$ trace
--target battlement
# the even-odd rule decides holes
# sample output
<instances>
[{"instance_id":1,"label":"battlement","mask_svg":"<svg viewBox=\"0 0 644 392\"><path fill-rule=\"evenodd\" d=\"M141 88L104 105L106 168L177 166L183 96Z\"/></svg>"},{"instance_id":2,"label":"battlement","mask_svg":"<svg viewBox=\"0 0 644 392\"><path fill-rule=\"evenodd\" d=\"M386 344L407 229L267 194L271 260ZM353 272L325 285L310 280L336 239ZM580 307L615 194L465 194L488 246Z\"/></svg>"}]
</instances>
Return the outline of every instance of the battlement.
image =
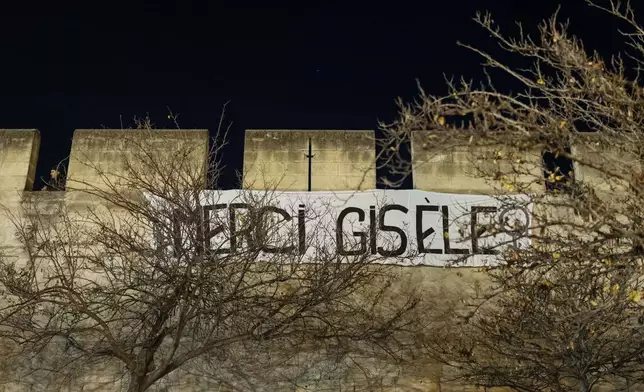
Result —
<instances>
[{"instance_id":1,"label":"battlement","mask_svg":"<svg viewBox=\"0 0 644 392\"><path fill-rule=\"evenodd\" d=\"M103 129L99 130L79 129L74 132L67 174L67 185L76 189L86 189L90 187L104 187L106 182L113 184L118 184L122 182L121 175L126 176L126 166L137 168L141 163L139 158L132 151L145 151L150 154L154 154L169 160L177 160L177 156L184 148L191 153L188 160L191 169L201 169L205 175L208 162L209 130L117 130Z\"/></svg>"},{"instance_id":2,"label":"battlement","mask_svg":"<svg viewBox=\"0 0 644 392\"><path fill-rule=\"evenodd\" d=\"M310 181L311 191L376 189L376 168L375 133L369 130L353 130L349 131L331 130L247 130L245 135L244 166L243 171L244 179L243 186L256 189L273 188L280 190L308 190Z\"/></svg>"},{"instance_id":3,"label":"battlement","mask_svg":"<svg viewBox=\"0 0 644 392\"><path fill-rule=\"evenodd\" d=\"M28 191L32 190L34 182L40 144L40 134L38 130L34 129L0 129L0 191Z\"/></svg>"},{"instance_id":4,"label":"battlement","mask_svg":"<svg viewBox=\"0 0 644 392\"><path fill-rule=\"evenodd\" d=\"M602 168L608 173L624 173L637 174L641 175L643 169L642 164L642 157L633 153L633 149L621 149L617 146L612 145L606 142L605 138L600 138L598 134L592 133L582 134L583 142L572 146L571 151L572 154L581 158L583 162L587 162ZM629 186L629 182L612 177L580 162L576 162L573 166L574 174L575 179L592 185L595 191L603 196L610 197L616 192L625 189Z\"/></svg>"},{"instance_id":5,"label":"battlement","mask_svg":"<svg viewBox=\"0 0 644 392\"><path fill-rule=\"evenodd\" d=\"M242 187L251 189L304 190L363 190L376 188L376 143L374 130L276 130L250 129L245 132ZM124 173L125 163L136 166L129 151L134 143L145 142L148 152L174 159L180 148L187 147L194 151L189 159L193 168L207 168L209 153L209 135L206 129L178 130L156 130L152 131L107 129L78 129L74 133L67 172L67 182L75 188L97 186ZM453 193L488 194L496 192L493 186L475 175L476 163L470 146L446 151L444 146L433 144L428 132L413 132L411 139L412 169L415 189ZM20 192L33 190L41 136L37 129L0 129L0 192ZM538 176L543 169L542 152L539 146L533 150L520 152L520 157L531 165L530 174ZM601 155L610 160L605 150L610 147L584 143L584 146L572 146L572 153L594 159ZM591 169L576 164L574 170L576 179L592 181L598 175ZM478 153L494 150L490 147L478 147ZM632 158L620 155L619 165ZM536 187L531 190L538 192L543 190ZM588 134L587 138L592 141L593 135Z\"/></svg>"},{"instance_id":6,"label":"battlement","mask_svg":"<svg viewBox=\"0 0 644 392\"><path fill-rule=\"evenodd\" d=\"M482 168L490 163L479 161L485 156L492 156L499 150L508 150L499 146L479 146L475 147L467 145L466 140L470 135L464 134L458 136L450 135L451 138L463 138L463 143L454 148L446 149L444 145L432 142L441 138L429 138L434 131L416 131L411 134L412 169L414 188L429 191L466 194L493 194L499 191L482 177L477 175L477 167ZM543 150L538 146L530 151L522 151L517 154L525 163L523 168L527 174L523 176L526 183L543 175ZM499 170L506 172L511 171L512 165L499 158ZM529 189L534 192L539 192L544 189L538 187L536 183L531 183ZM510 151L504 151L505 155Z\"/></svg>"}]
</instances>

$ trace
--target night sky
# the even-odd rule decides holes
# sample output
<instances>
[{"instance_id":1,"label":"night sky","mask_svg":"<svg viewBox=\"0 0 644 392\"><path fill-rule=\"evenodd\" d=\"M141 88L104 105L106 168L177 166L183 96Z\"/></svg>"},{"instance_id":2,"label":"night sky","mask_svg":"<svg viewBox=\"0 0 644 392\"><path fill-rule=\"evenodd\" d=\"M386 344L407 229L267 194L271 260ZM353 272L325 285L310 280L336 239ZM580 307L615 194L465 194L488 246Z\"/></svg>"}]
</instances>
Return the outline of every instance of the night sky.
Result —
<instances>
[{"instance_id":1,"label":"night sky","mask_svg":"<svg viewBox=\"0 0 644 392\"><path fill-rule=\"evenodd\" d=\"M456 45L458 40L493 51L495 43L471 20L477 10L489 10L506 31L516 31L513 20L520 20L533 32L537 23L552 14L560 2L550 0L528 1L424 1L425 6L400 2L368 3L364 6L315 2L303 9L272 2L270 6L256 7L235 2L157 1L128 3L87 1L83 2L1 2L0 16L0 128L39 128L42 138L37 176L44 176L54 164L68 155L74 128L120 128L120 124L131 125L133 116L149 113L158 128L171 127L166 106L179 115L181 128L216 128L223 103L230 101L226 120L233 122L231 145L224 158L228 168L220 186L236 187L235 170L241 169L244 128L309 129L376 129L377 119L392 120L396 114L395 97L414 98L417 78L429 93L445 92L443 74L481 78L478 56ZM562 0L561 16L571 18L571 30L582 37L587 46L608 55L623 47L614 19L586 7L583 0Z\"/></svg>"}]
</instances>

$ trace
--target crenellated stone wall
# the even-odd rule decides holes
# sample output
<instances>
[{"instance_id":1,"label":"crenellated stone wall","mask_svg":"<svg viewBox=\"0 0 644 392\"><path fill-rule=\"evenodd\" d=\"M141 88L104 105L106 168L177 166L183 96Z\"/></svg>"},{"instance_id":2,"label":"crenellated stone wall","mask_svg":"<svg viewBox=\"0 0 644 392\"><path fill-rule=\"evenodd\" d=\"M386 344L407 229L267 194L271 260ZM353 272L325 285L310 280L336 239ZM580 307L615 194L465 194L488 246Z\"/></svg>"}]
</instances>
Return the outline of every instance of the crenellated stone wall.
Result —
<instances>
[{"instance_id":1,"label":"crenellated stone wall","mask_svg":"<svg viewBox=\"0 0 644 392\"><path fill-rule=\"evenodd\" d=\"M242 187L248 189L262 189L271 188L287 191L307 190L310 182L311 190L359 190L376 188L376 151L374 130L246 130ZM188 160L193 168L204 168L208 166L209 141L208 130L161 130L145 133L135 130L78 130L74 133L66 181L71 188L82 189L88 186L102 187L106 181L117 185L124 179L119 176L125 164L137 165L128 154L128 143L144 138L151 148L148 152L172 161L180 146L192 146L194 153ZM0 203L10 211L19 211L22 204L28 199L52 209L62 204L73 206L79 203L74 191L58 192L36 192L32 191L40 141L38 130L0 130ZM474 164L469 150L443 151L442 146L428 144L426 134L418 132L411 136L414 187L422 190L453 193L490 194L495 189L481 178L473 178ZM427 296L438 299L437 303L448 306L486 285L484 275L474 268L454 270L432 267L399 268L410 286L421 286ZM473 391L477 389L448 381L450 374L439 364L430 364L424 368L402 376L398 391ZM0 253L19 258L22 251L13 235L12 221L5 216L0 219ZM542 170L541 151L522 152L523 159L529 163L537 177ZM104 380L111 380L112 374L86 373L85 389L90 388L89 378L98 387ZM177 387L162 390L201 391L209 390L206 384L191 379L190 386ZM10 391L29 390L8 386L0 386L0 390ZM578 167L579 175L590 176ZM112 390L109 385L97 390ZM530 188L536 193L543 189Z\"/></svg>"}]
</instances>

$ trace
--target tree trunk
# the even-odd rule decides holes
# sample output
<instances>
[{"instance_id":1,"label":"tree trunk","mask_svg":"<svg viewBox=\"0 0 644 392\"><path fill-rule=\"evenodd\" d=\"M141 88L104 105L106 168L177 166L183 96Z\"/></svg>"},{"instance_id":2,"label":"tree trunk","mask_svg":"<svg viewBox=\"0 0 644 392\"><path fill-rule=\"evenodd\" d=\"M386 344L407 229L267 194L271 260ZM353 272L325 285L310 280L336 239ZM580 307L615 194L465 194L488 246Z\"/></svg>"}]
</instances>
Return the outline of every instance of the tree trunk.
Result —
<instances>
[{"instance_id":1,"label":"tree trunk","mask_svg":"<svg viewBox=\"0 0 644 392\"><path fill-rule=\"evenodd\" d=\"M131 374L129 378L129 383L128 387L127 392L143 392L148 388L144 386L143 380L143 377L138 376L134 374Z\"/></svg>"}]
</instances>

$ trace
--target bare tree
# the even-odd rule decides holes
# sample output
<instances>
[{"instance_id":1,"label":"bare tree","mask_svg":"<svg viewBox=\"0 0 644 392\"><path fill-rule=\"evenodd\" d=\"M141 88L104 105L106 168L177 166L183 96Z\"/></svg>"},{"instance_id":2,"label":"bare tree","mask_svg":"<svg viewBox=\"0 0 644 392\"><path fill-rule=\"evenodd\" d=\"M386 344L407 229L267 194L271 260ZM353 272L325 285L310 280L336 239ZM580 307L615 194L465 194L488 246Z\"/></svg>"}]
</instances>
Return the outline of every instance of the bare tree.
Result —
<instances>
[{"instance_id":1,"label":"bare tree","mask_svg":"<svg viewBox=\"0 0 644 392\"><path fill-rule=\"evenodd\" d=\"M296 204L290 217L264 213L278 206L276 190L240 191L234 200L217 191L204 192L208 182L218 177L222 163L213 158L226 146L219 136L210 151L211 165L203 168L204 150L187 144L162 153L155 146L175 143L143 121L136 132L120 133L124 169L115 174L90 161L85 162L101 178L100 185L80 178L67 178L66 192L73 201L51 205L26 197L21 212L8 212L25 255L1 255L0 268L1 297L0 336L15 345L12 358L19 376L31 372L40 377L52 372L64 375L102 365L104 374L122 377L128 391L145 391L177 372L207 374L210 384L225 389L274 389L285 383L310 382L312 365L326 378L333 369L368 368L378 359L394 365L406 358L417 319L418 294L413 290L389 290L398 275L374 256L342 256L321 239L327 238L322 225L304 237L297 232L300 219L320 221L330 209L319 208L299 217ZM314 263L305 257L314 254Z\"/></svg>"},{"instance_id":2,"label":"bare tree","mask_svg":"<svg viewBox=\"0 0 644 392\"><path fill-rule=\"evenodd\" d=\"M594 252L590 250L554 265L543 263L544 254L530 272L503 268L492 269L489 273L495 284L496 291L471 302L476 308L456 330L439 332L427 346L431 356L451 365L462 371L459 376L474 384L488 387L505 386L520 391L592 391L603 386L612 390L640 390L643 384L642 362L644 358L644 331L638 302L641 288L641 272L635 272L636 266L621 263L622 269L616 270L594 259Z\"/></svg>"},{"instance_id":3,"label":"bare tree","mask_svg":"<svg viewBox=\"0 0 644 392\"><path fill-rule=\"evenodd\" d=\"M622 32L629 50L605 62L598 53L589 53L579 39L567 33L567 24L558 23L557 14L540 25L538 40L525 33L520 25L517 37L504 35L488 13L478 13L474 20L500 45L503 57L461 43L483 59L487 79L478 85L465 80L448 80L449 93L441 97L421 92L419 98L411 104L399 102L399 118L391 124L381 124L383 133L381 161L395 174L406 176L412 171L404 147L412 138L431 151L467 151L476 177L485 178L504 201L503 194L524 194L530 198L533 225L524 235L530 237L533 246L528 249L507 249L499 254L503 263L486 271L495 286L482 298L471 299L472 310L461 321L461 327L447 331L427 347L432 355L459 368L461 376L482 386L507 386L522 391L591 391L609 384L611 389L640 390L644 379L641 371L644 351L642 317L642 251L644 244L642 158L644 111L644 92L638 75L644 56L644 30L637 22L631 4L612 1L600 3L588 0L588 6L611 14L629 30ZM508 93L494 84L494 74L504 74L520 87L517 93ZM529 150L544 152L543 171L526 159ZM504 221L474 229L492 233L509 230Z\"/></svg>"}]
</instances>

